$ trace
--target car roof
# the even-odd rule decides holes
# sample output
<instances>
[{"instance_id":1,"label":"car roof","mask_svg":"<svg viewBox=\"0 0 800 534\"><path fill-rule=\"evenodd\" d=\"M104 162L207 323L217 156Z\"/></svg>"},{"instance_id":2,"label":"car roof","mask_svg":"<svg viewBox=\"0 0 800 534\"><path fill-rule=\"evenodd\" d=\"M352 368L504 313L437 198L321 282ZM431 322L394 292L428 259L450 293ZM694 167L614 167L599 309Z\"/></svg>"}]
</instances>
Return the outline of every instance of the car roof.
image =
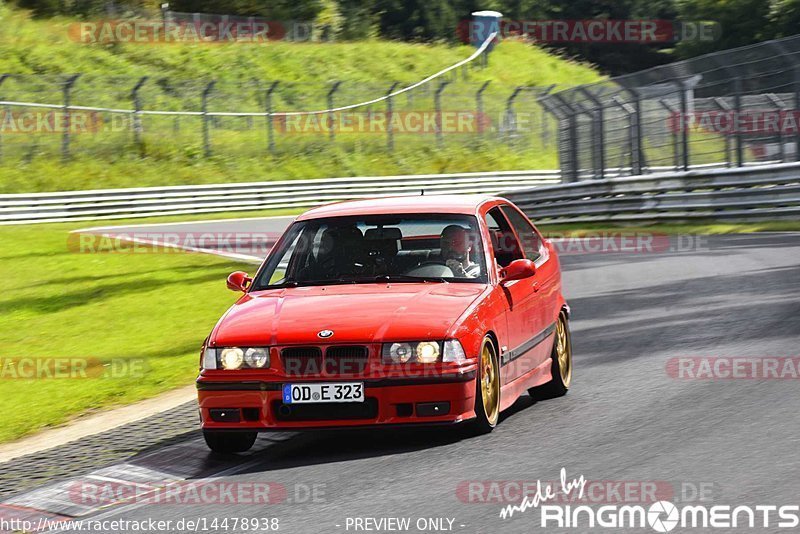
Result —
<instances>
[{"instance_id":1,"label":"car roof","mask_svg":"<svg viewBox=\"0 0 800 534\"><path fill-rule=\"evenodd\" d=\"M411 195L403 196L384 197L347 201L329 204L314 208L299 216L296 220L305 220L328 217L391 214L433 213L462 214L476 214L481 204L492 201L505 200L498 197L487 195Z\"/></svg>"}]
</instances>

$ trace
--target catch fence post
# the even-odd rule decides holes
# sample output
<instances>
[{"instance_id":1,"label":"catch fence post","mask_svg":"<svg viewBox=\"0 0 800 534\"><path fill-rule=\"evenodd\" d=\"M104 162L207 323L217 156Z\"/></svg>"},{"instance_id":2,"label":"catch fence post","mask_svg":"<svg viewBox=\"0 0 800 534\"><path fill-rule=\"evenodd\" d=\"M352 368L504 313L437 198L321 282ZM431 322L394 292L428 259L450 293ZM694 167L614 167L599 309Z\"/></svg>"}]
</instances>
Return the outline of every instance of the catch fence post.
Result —
<instances>
[{"instance_id":1,"label":"catch fence post","mask_svg":"<svg viewBox=\"0 0 800 534\"><path fill-rule=\"evenodd\" d=\"M210 81L202 93L202 128L204 152L205 157L210 157L212 153L210 143L210 133L208 111L207 107L209 96L215 85L216 81Z\"/></svg>"},{"instance_id":2,"label":"catch fence post","mask_svg":"<svg viewBox=\"0 0 800 534\"><path fill-rule=\"evenodd\" d=\"M68 78L65 83L62 90L63 94L64 130L62 134L61 153L62 161L68 161L70 158L70 139L71 119L69 110L71 102L71 91L78 78L81 77L79 73Z\"/></svg>"},{"instance_id":3,"label":"catch fence post","mask_svg":"<svg viewBox=\"0 0 800 534\"><path fill-rule=\"evenodd\" d=\"M393 110L393 98L390 96L399 84L399 82L394 82L387 91L386 117L387 141L387 151L391 153L394 151L394 141L392 120Z\"/></svg>"},{"instance_id":4,"label":"catch fence post","mask_svg":"<svg viewBox=\"0 0 800 534\"><path fill-rule=\"evenodd\" d=\"M478 132L482 137L484 134L484 122L483 118L484 114L483 93L488 87L492 80L490 80L483 83L476 93L476 106L478 126Z\"/></svg>"},{"instance_id":5,"label":"catch fence post","mask_svg":"<svg viewBox=\"0 0 800 534\"><path fill-rule=\"evenodd\" d=\"M139 96L139 92L141 88L148 79L148 77L144 75L133 88L131 95L134 107L134 112L132 117L133 121L132 125L134 137L134 144L138 149L140 157L145 157L145 147L141 137L142 132L141 111L141 101Z\"/></svg>"},{"instance_id":6,"label":"catch fence post","mask_svg":"<svg viewBox=\"0 0 800 534\"><path fill-rule=\"evenodd\" d=\"M442 121L441 112L442 114L441 105L441 95L445 88L450 82L446 81L442 81L436 90L434 94L435 120L436 133L437 147L442 148L443 144Z\"/></svg>"},{"instance_id":7,"label":"catch fence post","mask_svg":"<svg viewBox=\"0 0 800 534\"><path fill-rule=\"evenodd\" d=\"M265 115L266 122L268 145L268 149L271 154L275 154L274 130L272 104L272 95L279 83L279 81L273 81L269 88L267 90L265 96L265 105L266 117Z\"/></svg>"},{"instance_id":8,"label":"catch fence post","mask_svg":"<svg viewBox=\"0 0 800 534\"><path fill-rule=\"evenodd\" d=\"M342 82L341 81L337 81L332 84L331 88L327 94L327 101L328 109L334 109L334 95L337 91ZM335 139L335 126L334 122L335 118L333 111L329 111L328 116L329 138L332 143Z\"/></svg>"}]
</instances>

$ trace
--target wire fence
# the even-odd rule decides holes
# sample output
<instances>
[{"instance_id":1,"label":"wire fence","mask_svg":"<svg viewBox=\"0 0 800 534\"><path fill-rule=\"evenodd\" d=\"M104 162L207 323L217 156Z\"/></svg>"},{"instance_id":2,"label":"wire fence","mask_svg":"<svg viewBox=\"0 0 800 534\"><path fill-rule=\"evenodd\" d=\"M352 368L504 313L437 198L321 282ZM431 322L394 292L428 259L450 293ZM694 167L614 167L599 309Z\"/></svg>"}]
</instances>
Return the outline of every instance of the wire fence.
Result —
<instances>
[{"instance_id":1,"label":"wire fence","mask_svg":"<svg viewBox=\"0 0 800 534\"><path fill-rule=\"evenodd\" d=\"M511 87L471 81L472 60L481 56L493 36L489 37L472 56L408 87L396 82L369 84L335 81L323 85L278 80L190 80L161 77L123 77L0 75L0 165L58 156L65 161L84 154L96 159L117 160L122 157L171 159L178 158L281 156L340 150L377 155L402 151L441 149L451 146L473 148L488 143L503 143L518 149L555 151L556 120L544 111L538 100L552 88Z\"/></svg>"},{"instance_id":2,"label":"wire fence","mask_svg":"<svg viewBox=\"0 0 800 534\"><path fill-rule=\"evenodd\" d=\"M565 182L608 177L611 168L616 175L636 175L667 167L682 171L700 165L720 163L730 166L742 166L770 161L800 161L800 35L788 38L720 52L666 65L593 84L580 86L544 95L540 102L557 121L560 165Z\"/></svg>"}]
</instances>

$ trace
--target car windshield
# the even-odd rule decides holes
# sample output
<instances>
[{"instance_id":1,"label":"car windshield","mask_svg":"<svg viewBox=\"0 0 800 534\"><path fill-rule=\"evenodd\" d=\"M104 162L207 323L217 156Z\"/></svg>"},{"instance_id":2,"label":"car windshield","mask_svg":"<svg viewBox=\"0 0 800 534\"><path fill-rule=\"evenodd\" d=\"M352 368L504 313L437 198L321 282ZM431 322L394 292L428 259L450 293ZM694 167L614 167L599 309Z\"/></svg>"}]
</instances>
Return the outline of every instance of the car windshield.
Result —
<instances>
[{"instance_id":1,"label":"car windshield","mask_svg":"<svg viewBox=\"0 0 800 534\"><path fill-rule=\"evenodd\" d=\"M485 260L476 218L472 216L439 214L415 215L384 215L353 217L335 217L296 222L290 227L278 246L269 256L267 263L253 284L254 290L305 285L322 285L352 283L403 282L487 282Z\"/></svg>"}]
</instances>

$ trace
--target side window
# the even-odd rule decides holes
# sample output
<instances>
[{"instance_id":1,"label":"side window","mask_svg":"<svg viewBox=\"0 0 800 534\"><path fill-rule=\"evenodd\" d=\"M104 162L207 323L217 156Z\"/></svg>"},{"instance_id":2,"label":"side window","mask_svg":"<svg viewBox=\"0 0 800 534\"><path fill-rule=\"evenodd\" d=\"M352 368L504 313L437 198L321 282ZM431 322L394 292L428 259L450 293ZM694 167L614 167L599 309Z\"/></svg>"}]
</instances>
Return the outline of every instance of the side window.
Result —
<instances>
[{"instance_id":1,"label":"side window","mask_svg":"<svg viewBox=\"0 0 800 534\"><path fill-rule=\"evenodd\" d=\"M526 258L535 261L541 257L541 251L542 245L540 237L529 222L517 211L509 206L504 206L501 208L513 227L522 243L522 247L524 251Z\"/></svg>"},{"instance_id":2,"label":"side window","mask_svg":"<svg viewBox=\"0 0 800 534\"><path fill-rule=\"evenodd\" d=\"M494 257L500 267L505 267L514 260L523 258L522 250L514 234L508 221L499 208L494 208L486 214L486 221L491 238Z\"/></svg>"}]
</instances>

